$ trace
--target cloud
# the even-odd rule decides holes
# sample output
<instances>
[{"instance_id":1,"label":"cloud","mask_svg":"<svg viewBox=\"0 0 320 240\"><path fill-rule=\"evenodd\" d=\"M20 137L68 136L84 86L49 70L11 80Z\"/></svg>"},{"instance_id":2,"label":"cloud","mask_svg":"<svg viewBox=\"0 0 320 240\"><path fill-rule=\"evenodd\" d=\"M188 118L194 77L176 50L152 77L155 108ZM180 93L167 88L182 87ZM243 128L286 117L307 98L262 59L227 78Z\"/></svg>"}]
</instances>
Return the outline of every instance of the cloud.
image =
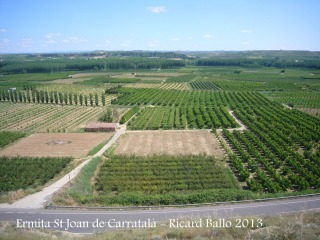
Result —
<instances>
[{"instance_id":1,"label":"cloud","mask_svg":"<svg viewBox=\"0 0 320 240\"><path fill-rule=\"evenodd\" d=\"M180 38L176 37L178 38L173 38L172 41L180 41Z\"/></svg>"},{"instance_id":2,"label":"cloud","mask_svg":"<svg viewBox=\"0 0 320 240\"><path fill-rule=\"evenodd\" d=\"M62 35L59 33L48 33L45 37L46 39L45 44L54 44L58 42L57 38L58 38Z\"/></svg>"},{"instance_id":3,"label":"cloud","mask_svg":"<svg viewBox=\"0 0 320 240\"><path fill-rule=\"evenodd\" d=\"M147 10L153 13L162 13L167 11L165 6L157 6L155 7L148 7Z\"/></svg>"},{"instance_id":4,"label":"cloud","mask_svg":"<svg viewBox=\"0 0 320 240\"><path fill-rule=\"evenodd\" d=\"M32 47L33 41L32 39L21 39L21 40L18 45L22 48L28 48Z\"/></svg>"},{"instance_id":5,"label":"cloud","mask_svg":"<svg viewBox=\"0 0 320 240\"><path fill-rule=\"evenodd\" d=\"M126 40L124 41L119 45L122 47L129 47L131 45L131 41Z\"/></svg>"},{"instance_id":6,"label":"cloud","mask_svg":"<svg viewBox=\"0 0 320 240\"><path fill-rule=\"evenodd\" d=\"M84 43L89 41L86 39L84 39L76 37L72 37L70 38L71 42L76 43Z\"/></svg>"},{"instance_id":7,"label":"cloud","mask_svg":"<svg viewBox=\"0 0 320 240\"><path fill-rule=\"evenodd\" d=\"M5 33L3 32L7 32L7 29L1 28L0 27L0 32Z\"/></svg>"},{"instance_id":8,"label":"cloud","mask_svg":"<svg viewBox=\"0 0 320 240\"><path fill-rule=\"evenodd\" d=\"M252 33L253 31L248 29L244 29L240 31L243 33Z\"/></svg>"},{"instance_id":9,"label":"cloud","mask_svg":"<svg viewBox=\"0 0 320 240\"><path fill-rule=\"evenodd\" d=\"M155 41L149 41L148 44L149 47L154 47L158 46L159 42L158 40L153 40Z\"/></svg>"},{"instance_id":10,"label":"cloud","mask_svg":"<svg viewBox=\"0 0 320 240\"><path fill-rule=\"evenodd\" d=\"M62 35L59 33L48 33L46 36L47 39L51 39L57 37Z\"/></svg>"},{"instance_id":11,"label":"cloud","mask_svg":"<svg viewBox=\"0 0 320 240\"><path fill-rule=\"evenodd\" d=\"M204 36L203 34L203 38L211 39L215 37L214 36L210 34L205 34Z\"/></svg>"},{"instance_id":12,"label":"cloud","mask_svg":"<svg viewBox=\"0 0 320 240\"><path fill-rule=\"evenodd\" d=\"M69 37L71 38L63 39L62 42L63 43L69 44L70 43L74 44L85 43L89 41L86 39L79 38L77 37Z\"/></svg>"},{"instance_id":13,"label":"cloud","mask_svg":"<svg viewBox=\"0 0 320 240\"><path fill-rule=\"evenodd\" d=\"M49 40L45 42L49 44L54 44L58 42L54 40Z\"/></svg>"},{"instance_id":14,"label":"cloud","mask_svg":"<svg viewBox=\"0 0 320 240\"><path fill-rule=\"evenodd\" d=\"M0 47L5 47L9 46L10 40L8 39L3 39L1 40L0 41Z\"/></svg>"},{"instance_id":15,"label":"cloud","mask_svg":"<svg viewBox=\"0 0 320 240\"><path fill-rule=\"evenodd\" d=\"M112 46L112 42L108 40L107 40L102 43L96 44L97 47L111 47Z\"/></svg>"}]
</instances>

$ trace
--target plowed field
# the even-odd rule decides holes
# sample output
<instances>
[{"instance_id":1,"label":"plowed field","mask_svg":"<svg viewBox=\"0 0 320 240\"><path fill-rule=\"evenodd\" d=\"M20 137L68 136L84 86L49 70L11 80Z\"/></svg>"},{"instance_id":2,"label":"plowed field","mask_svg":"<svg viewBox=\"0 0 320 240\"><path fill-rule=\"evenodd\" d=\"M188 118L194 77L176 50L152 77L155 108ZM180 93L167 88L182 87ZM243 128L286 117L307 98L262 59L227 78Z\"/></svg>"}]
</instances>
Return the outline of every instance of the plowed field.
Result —
<instances>
[{"instance_id":1,"label":"plowed field","mask_svg":"<svg viewBox=\"0 0 320 240\"><path fill-rule=\"evenodd\" d=\"M224 156L224 151L220 147L219 142L213 134L207 131L198 131L141 131L129 132L122 138L121 138L118 146L115 151L116 154L123 154L130 155L132 154L145 156L154 154L185 155L191 155L206 154L211 156L222 157Z\"/></svg>"},{"instance_id":2,"label":"plowed field","mask_svg":"<svg viewBox=\"0 0 320 240\"><path fill-rule=\"evenodd\" d=\"M0 156L20 156L43 157L48 156L57 157L64 156L79 157L86 156L91 149L100 143L112 137L113 133L38 133L32 135L17 142L0 151Z\"/></svg>"}]
</instances>

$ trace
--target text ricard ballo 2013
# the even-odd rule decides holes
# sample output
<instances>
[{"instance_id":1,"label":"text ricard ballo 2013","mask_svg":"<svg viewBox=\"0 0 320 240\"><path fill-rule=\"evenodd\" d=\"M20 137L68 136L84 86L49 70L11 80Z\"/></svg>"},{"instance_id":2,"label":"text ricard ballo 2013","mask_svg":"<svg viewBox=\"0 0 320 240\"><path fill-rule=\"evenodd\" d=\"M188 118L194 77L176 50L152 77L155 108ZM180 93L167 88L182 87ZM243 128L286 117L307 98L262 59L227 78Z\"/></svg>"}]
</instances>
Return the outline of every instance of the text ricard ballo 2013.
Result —
<instances>
[{"instance_id":1,"label":"text ricard ballo 2013","mask_svg":"<svg viewBox=\"0 0 320 240\"><path fill-rule=\"evenodd\" d=\"M95 228L105 229L126 228L155 228L159 225L171 228L239 228L259 228L263 227L263 223L262 219L250 218L237 218L230 220L222 218L213 219L211 218L202 218L190 220L176 219L169 219L169 221L163 222L158 222L153 219L137 220L129 221L131 220L119 220L115 219L101 220L97 218L92 221L77 221L73 220L66 218L68 219L55 219L51 221L48 221L40 219L31 221L27 221L22 219L17 219L16 224L16 228L38 228L57 229L66 231L74 229Z\"/></svg>"}]
</instances>

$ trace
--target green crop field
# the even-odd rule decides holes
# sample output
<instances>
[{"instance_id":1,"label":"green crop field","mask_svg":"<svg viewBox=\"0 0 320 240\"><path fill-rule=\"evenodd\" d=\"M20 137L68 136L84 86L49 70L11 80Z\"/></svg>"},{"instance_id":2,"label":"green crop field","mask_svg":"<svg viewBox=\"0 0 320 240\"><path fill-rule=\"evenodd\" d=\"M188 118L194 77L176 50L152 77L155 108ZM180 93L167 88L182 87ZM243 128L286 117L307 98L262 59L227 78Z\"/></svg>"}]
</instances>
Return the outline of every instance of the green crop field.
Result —
<instances>
[{"instance_id":1,"label":"green crop field","mask_svg":"<svg viewBox=\"0 0 320 240\"><path fill-rule=\"evenodd\" d=\"M2 111L0 113L0 131L23 131L27 133L34 132L64 132L77 131L86 124L92 121L96 121L103 112L105 108L99 107L71 106L66 106L39 104L0 102L0 107Z\"/></svg>"},{"instance_id":2,"label":"green crop field","mask_svg":"<svg viewBox=\"0 0 320 240\"><path fill-rule=\"evenodd\" d=\"M320 92L310 92L308 93L300 91L296 91L292 92L266 92L264 93L268 98L277 102L285 104L289 106L289 107L304 108L320 108Z\"/></svg>"},{"instance_id":3,"label":"green crop field","mask_svg":"<svg viewBox=\"0 0 320 240\"><path fill-rule=\"evenodd\" d=\"M46 84L53 80L66 78L70 75L74 73L72 72L58 72L54 73L34 73L14 74L10 74L2 75L1 73L0 80L1 84L0 85L0 91L6 90L13 87L18 89L22 89L27 85L37 85Z\"/></svg>"},{"instance_id":4,"label":"green crop field","mask_svg":"<svg viewBox=\"0 0 320 240\"><path fill-rule=\"evenodd\" d=\"M49 158L51 157L43 158L17 157L7 158L9 157L0 157L0 193L21 189L25 189L30 187L34 188L40 186L44 184L51 179L63 169L73 159L69 158Z\"/></svg>"},{"instance_id":5,"label":"green crop field","mask_svg":"<svg viewBox=\"0 0 320 240\"><path fill-rule=\"evenodd\" d=\"M1 131L0 134L0 148L5 146L15 141L20 138L21 138L25 136L25 133L21 132L13 132L5 131Z\"/></svg>"},{"instance_id":6,"label":"green crop field","mask_svg":"<svg viewBox=\"0 0 320 240\"><path fill-rule=\"evenodd\" d=\"M144 108L132 121L128 123L129 129L136 130L140 130L144 129L146 130L169 129L194 129L192 128L201 129L232 128L239 126L224 107L201 107L192 107L174 108L162 107Z\"/></svg>"},{"instance_id":7,"label":"green crop field","mask_svg":"<svg viewBox=\"0 0 320 240\"><path fill-rule=\"evenodd\" d=\"M223 134L232 149L233 153L229 152L231 164L240 181L245 181L251 190L256 191L278 192L283 191L296 190L315 189L320 187L319 150L320 133L319 120L296 110L287 110L278 106L267 106L261 107L239 108L234 112L244 124L249 127L250 131L239 132L235 130L232 134L224 129Z\"/></svg>"},{"instance_id":8,"label":"green crop field","mask_svg":"<svg viewBox=\"0 0 320 240\"><path fill-rule=\"evenodd\" d=\"M105 52L106 57L96 58L80 53L71 58L60 54L42 55L2 55L0 67L0 125L1 147L33 132L79 132L87 123L99 120L109 110L114 120L126 125L128 131L179 131L205 129L212 132L211 137L219 139L219 150L224 150L226 158L217 160L204 156L183 157L153 156L142 157L136 156L110 156L95 173L95 189L99 194L94 198L94 192L82 199L94 199L91 203L117 205L168 204L241 199L257 196L274 196L299 193L304 191L317 192L320 188L320 117L320 65L318 52L295 51L263 51L210 53L206 52L185 53L121 52ZM173 179L169 172L173 172L177 179ZM161 169L158 175L153 169ZM136 183L129 186L130 181Z\"/></svg>"},{"instance_id":9,"label":"green crop field","mask_svg":"<svg viewBox=\"0 0 320 240\"><path fill-rule=\"evenodd\" d=\"M197 90L217 90L221 89L216 85L215 86L214 82L202 82L196 81L198 82L191 82L190 85L191 85L192 89Z\"/></svg>"},{"instance_id":10,"label":"green crop field","mask_svg":"<svg viewBox=\"0 0 320 240\"><path fill-rule=\"evenodd\" d=\"M174 201L182 201L183 196L186 197L191 191L202 192L203 195L208 194L207 190L222 190L226 192L239 189L228 169L220 165L217 160L211 157L199 156L169 156L163 155L161 156L146 157L132 156L114 156L103 163L97 176L96 189L99 193L98 201L102 201L115 194L129 195L136 192L141 194L140 199L133 198L127 204L135 204L138 200L141 204L151 198L155 200L160 194L164 196L158 201L166 201L165 199L170 194L172 198L178 198ZM195 198L193 201L197 201Z\"/></svg>"},{"instance_id":11,"label":"green crop field","mask_svg":"<svg viewBox=\"0 0 320 240\"><path fill-rule=\"evenodd\" d=\"M188 74L186 75L176 76L168 78L166 81L168 83L184 82L189 82L193 80L194 78L195 80L196 75L192 74Z\"/></svg>"},{"instance_id":12,"label":"green crop field","mask_svg":"<svg viewBox=\"0 0 320 240\"><path fill-rule=\"evenodd\" d=\"M134 107L125 113L122 117L120 121L121 124L125 123L132 117L140 111L140 108L137 106Z\"/></svg>"},{"instance_id":13,"label":"green crop field","mask_svg":"<svg viewBox=\"0 0 320 240\"><path fill-rule=\"evenodd\" d=\"M98 191L109 192L142 191L146 193L165 193L177 191L199 190L216 189L229 189L236 188L230 178L230 175L226 174L226 169L218 165L215 159L211 157L196 156L176 157L169 156L141 157L133 156L129 157L125 156L114 156L109 160L104 162L100 170L96 187Z\"/></svg>"},{"instance_id":14,"label":"green crop field","mask_svg":"<svg viewBox=\"0 0 320 240\"><path fill-rule=\"evenodd\" d=\"M152 81L154 82L144 83L146 82L141 83L129 84L125 84L124 87L131 88L154 88L168 90L172 89L179 90L188 90L188 85L187 87L186 83L173 82L174 83L159 83Z\"/></svg>"}]
</instances>

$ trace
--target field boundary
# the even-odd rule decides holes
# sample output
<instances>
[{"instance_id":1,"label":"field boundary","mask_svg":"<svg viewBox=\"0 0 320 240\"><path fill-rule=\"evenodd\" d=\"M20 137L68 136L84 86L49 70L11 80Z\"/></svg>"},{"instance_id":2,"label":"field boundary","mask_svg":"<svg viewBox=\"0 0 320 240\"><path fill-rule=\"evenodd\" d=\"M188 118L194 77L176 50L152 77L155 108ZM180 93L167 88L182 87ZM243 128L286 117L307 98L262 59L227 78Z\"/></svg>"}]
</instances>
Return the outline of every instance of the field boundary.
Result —
<instances>
[{"instance_id":1,"label":"field boundary","mask_svg":"<svg viewBox=\"0 0 320 240\"><path fill-rule=\"evenodd\" d=\"M216 202L209 203L191 204L169 205L146 206L132 206L106 207L74 206L58 206L52 205L52 202L49 202L45 208L46 209L73 209L94 210L135 210L139 209L146 210L156 209L171 208L175 208L196 207L210 206L221 205L231 205L248 203L259 202L267 202L280 200L297 199L311 197L320 196L320 193L316 193L312 194L309 194L293 196L289 196L274 198L269 198L255 199L238 201Z\"/></svg>"},{"instance_id":2,"label":"field boundary","mask_svg":"<svg viewBox=\"0 0 320 240\"><path fill-rule=\"evenodd\" d=\"M212 132L212 129L170 129L166 130L162 129L157 129L159 130L126 130L126 133L130 133L131 132L135 133L140 132L196 132L203 131Z\"/></svg>"},{"instance_id":3,"label":"field boundary","mask_svg":"<svg viewBox=\"0 0 320 240\"><path fill-rule=\"evenodd\" d=\"M241 127L235 128L228 128L227 130L231 132L233 132L235 130L239 131L243 131L248 129L247 126L244 125L236 116L233 111L228 111L228 112L233 118L240 126ZM216 129L221 131L223 130L221 129Z\"/></svg>"}]
</instances>

